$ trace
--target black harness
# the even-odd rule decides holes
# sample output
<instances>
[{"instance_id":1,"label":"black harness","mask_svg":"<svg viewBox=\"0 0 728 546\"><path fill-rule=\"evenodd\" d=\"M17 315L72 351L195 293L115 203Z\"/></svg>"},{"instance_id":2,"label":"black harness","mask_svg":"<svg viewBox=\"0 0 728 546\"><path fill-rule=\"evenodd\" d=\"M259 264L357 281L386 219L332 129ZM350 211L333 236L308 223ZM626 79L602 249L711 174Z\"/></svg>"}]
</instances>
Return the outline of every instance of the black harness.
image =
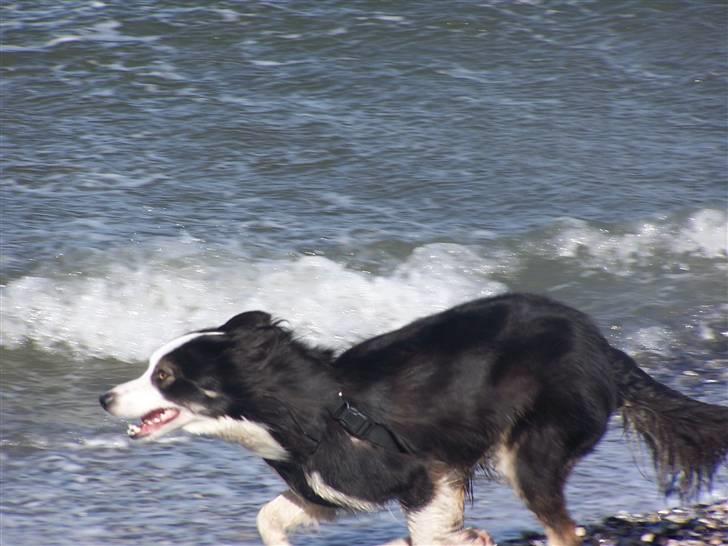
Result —
<instances>
[{"instance_id":1,"label":"black harness","mask_svg":"<svg viewBox=\"0 0 728 546\"><path fill-rule=\"evenodd\" d=\"M350 434L355 437L372 443L390 451L408 454L415 453L413 447L383 424L374 421L344 398L342 393L338 393L341 402L334 410L330 410L331 416Z\"/></svg>"},{"instance_id":2,"label":"black harness","mask_svg":"<svg viewBox=\"0 0 728 546\"><path fill-rule=\"evenodd\" d=\"M376 422L345 399L342 393L338 393L337 400L331 404L326 404L327 411L333 420L349 434L357 438L368 442L392 453L412 455L416 454L416 450L407 442L383 424ZM304 466L299 462L272 460L266 460L280 475L287 482L291 488L308 501L322 506L333 507L341 507L336 503L322 498L313 490L307 481L304 472ZM311 443L311 448L304 456L311 457L316 451L322 442L322 438L309 433L303 428L289 408L286 408L294 424L299 430Z\"/></svg>"}]
</instances>

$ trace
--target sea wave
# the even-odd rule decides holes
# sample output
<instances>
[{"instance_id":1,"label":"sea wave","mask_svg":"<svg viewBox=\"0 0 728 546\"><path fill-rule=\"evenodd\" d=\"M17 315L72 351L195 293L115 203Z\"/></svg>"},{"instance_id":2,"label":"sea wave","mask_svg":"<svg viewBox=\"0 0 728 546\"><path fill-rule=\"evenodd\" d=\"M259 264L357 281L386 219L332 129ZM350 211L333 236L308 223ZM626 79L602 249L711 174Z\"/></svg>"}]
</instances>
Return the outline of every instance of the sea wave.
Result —
<instances>
[{"instance_id":1,"label":"sea wave","mask_svg":"<svg viewBox=\"0 0 728 546\"><path fill-rule=\"evenodd\" d=\"M503 291L505 286L462 264L469 251L456 245L431 245L418 249L391 274L380 276L353 270L324 257L305 256L290 260L276 260L233 264L212 259L201 246L197 248L199 263L196 267L179 266L163 259L140 263L114 262L99 268L93 275L25 276L10 283L3 291L3 346L15 348L29 341L44 350L66 349L83 356L113 357L124 360L143 360L157 345L186 331L221 324L234 314L245 310L261 308L285 319L311 342L338 346L402 324L420 315L447 307L461 301Z\"/></svg>"},{"instance_id":2,"label":"sea wave","mask_svg":"<svg viewBox=\"0 0 728 546\"><path fill-rule=\"evenodd\" d=\"M579 283L571 292L591 293L608 301L617 284L595 278L594 269L615 279L634 274L635 294L620 300L622 306L631 299L646 301L651 290L656 298L676 298L677 289L695 291L702 281L714 291L726 269L726 213L708 208L682 220L670 219L610 229L571 219L561 220L550 229L517 239L492 239L480 246L438 242L416 246L394 265L376 270L349 264L344 258L307 255L273 259L251 258L240 248L224 248L189 237L152 239L141 245L90 254L85 260L66 262L57 271L47 267L8 282L2 289L2 346L12 349L30 343L41 350L66 350L83 357L109 357L131 361L143 360L160 344L187 331L218 325L243 310L264 309L283 319L308 341L338 348L472 298L505 292L511 288L560 293L558 282ZM631 333L631 339L648 350L664 346L669 334L666 324L637 324L644 332Z\"/></svg>"},{"instance_id":3,"label":"sea wave","mask_svg":"<svg viewBox=\"0 0 728 546\"><path fill-rule=\"evenodd\" d=\"M625 231L593 226L582 220L566 219L561 222L555 234L548 239L549 246L561 257L570 258L581 256L586 258L585 264L624 273L628 272L633 268L649 265L657 257L670 257L678 262L684 257L699 257L715 260L724 260L728 254L728 212L715 209L702 209L681 222L670 219L643 222ZM667 266L671 260L665 260Z\"/></svg>"}]
</instances>

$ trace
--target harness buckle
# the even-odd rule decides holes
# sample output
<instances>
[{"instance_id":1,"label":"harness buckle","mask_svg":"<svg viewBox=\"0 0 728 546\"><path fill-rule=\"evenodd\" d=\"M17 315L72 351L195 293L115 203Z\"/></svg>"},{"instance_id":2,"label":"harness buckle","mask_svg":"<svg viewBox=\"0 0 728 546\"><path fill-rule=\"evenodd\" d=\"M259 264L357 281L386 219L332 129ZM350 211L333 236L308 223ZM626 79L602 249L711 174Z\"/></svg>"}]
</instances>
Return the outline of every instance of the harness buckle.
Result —
<instances>
[{"instance_id":1,"label":"harness buckle","mask_svg":"<svg viewBox=\"0 0 728 546\"><path fill-rule=\"evenodd\" d=\"M350 405L348 401L343 401L340 407L334 412L333 416L347 431L355 436L364 437L367 433L375 424L373 421L354 407Z\"/></svg>"}]
</instances>

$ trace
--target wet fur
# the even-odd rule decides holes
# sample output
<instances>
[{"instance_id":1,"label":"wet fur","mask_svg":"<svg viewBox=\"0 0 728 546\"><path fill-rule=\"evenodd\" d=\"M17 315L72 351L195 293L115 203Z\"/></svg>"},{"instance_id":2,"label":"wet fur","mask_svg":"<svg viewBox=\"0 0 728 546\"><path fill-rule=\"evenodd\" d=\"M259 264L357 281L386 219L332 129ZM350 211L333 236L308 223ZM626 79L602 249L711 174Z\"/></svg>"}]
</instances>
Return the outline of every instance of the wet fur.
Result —
<instances>
[{"instance_id":1,"label":"wet fur","mask_svg":"<svg viewBox=\"0 0 728 546\"><path fill-rule=\"evenodd\" d=\"M397 500L407 513L412 543L447 542L462 531L462 502L446 502L448 498L462 498L477 467L500 471L542 522L553 545L578 544L562 491L570 470L602 438L611 414L621 407L628 422L651 446L664 491L690 495L709 485L711 477L728 452L728 409L691 400L649 378L627 355L611 347L585 314L540 296L512 294L467 303L414 322L399 329L362 342L336 357L331 351L307 345L263 311L239 314L222 326L177 347L161 357L159 365L173 366L177 377L171 385L156 385L164 398L211 420L244 419L266 431L281 450L267 462L287 483L292 491L266 505L259 518L261 534L279 538L296 526L330 518L329 509L368 510ZM413 455L387 450L350 435L330 416L340 393L374 420L386 425L414 451ZM424 521L440 521L440 529L429 529ZM113 407L110 397L103 405Z\"/></svg>"}]
</instances>

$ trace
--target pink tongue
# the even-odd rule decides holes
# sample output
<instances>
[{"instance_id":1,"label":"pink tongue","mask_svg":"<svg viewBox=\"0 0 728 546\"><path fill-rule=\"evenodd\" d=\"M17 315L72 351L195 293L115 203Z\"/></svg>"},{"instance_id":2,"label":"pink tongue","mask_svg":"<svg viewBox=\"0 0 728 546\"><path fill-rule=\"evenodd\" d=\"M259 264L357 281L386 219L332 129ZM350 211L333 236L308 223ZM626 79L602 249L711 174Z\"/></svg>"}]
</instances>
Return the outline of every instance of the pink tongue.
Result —
<instances>
[{"instance_id":1,"label":"pink tongue","mask_svg":"<svg viewBox=\"0 0 728 546\"><path fill-rule=\"evenodd\" d=\"M138 436L145 436L151 433L156 429L159 428L159 424L152 424L142 423L141 426Z\"/></svg>"}]
</instances>

